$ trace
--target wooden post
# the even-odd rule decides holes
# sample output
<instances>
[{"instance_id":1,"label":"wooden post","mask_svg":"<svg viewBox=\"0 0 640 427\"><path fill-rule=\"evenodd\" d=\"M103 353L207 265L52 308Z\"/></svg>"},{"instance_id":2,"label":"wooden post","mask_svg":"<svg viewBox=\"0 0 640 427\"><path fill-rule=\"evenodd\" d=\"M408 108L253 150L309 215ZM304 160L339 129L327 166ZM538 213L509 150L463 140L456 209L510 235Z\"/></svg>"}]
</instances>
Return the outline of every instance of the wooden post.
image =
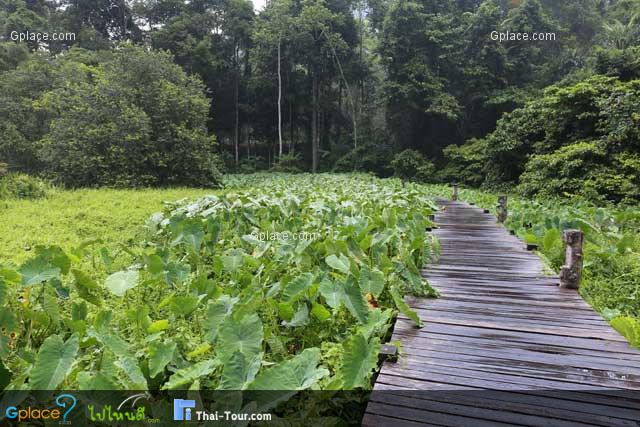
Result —
<instances>
[{"instance_id":1,"label":"wooden post","mask_svg":"<svg viewBox=\"0 0 640 427\"><path fill-rule=\"evenodd\" d=\"M566 256L565 265L561 268L560 275L560 287L567 289L578 289L580 285L583 262L583 249L584 233L580 230L564 230L563 240L566 245Z\"/></svg>"},{"instance_id":2,"label":"wooden post","mask_svg":"<svg viewBox=\"0 0 640 427\"><path fill-rule=\"evenodd\" d=\"M497 216L498 222L503 223L506 221L508 215L507 204L508 206L508 201L507 196L500 196L498 200L499 204L497 208Z\"/></svg>"},{"instance_id":3,"label":"wooden post","mask_svg":"<svg viewBox=\"0 0 640 427\"><path fill-rule=\"evenodd\" d=\"M454 183L452 183L452 201L458 201L458 184Z\"/></svg>"}]
</instances>

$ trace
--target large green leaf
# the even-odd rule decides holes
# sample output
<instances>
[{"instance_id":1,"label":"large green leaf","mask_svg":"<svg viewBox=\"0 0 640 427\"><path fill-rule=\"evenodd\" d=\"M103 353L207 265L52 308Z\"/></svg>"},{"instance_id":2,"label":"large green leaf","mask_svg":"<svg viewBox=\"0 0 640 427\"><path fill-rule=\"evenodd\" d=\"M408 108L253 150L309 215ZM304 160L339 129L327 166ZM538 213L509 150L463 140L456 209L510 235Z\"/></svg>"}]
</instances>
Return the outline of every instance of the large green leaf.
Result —
<instances>
[{"instance_id":1,"label":"large green leaf","mask_svg":"<svg viewBox=\"0 0 640 427\"><path fill-rule=\"evenodd\" d=\"M23 264L19 271L22 276L22 285L33 285L42 283L55 278L60 278L61 274L61 268L51 264L41 257L38 257L27 261Z\"/></svg>"},{"instance_id":2,"label":"large green leaf","mask_svg":"<svg viewBox=\"0 0 640 427\"><path fill-rule=\"evenodd\" d=\"M313 274L309 273L303 273L295 278L290 282L286 286L283 292L282 300L286 302L290 301L310 287L314 278Z\"/></svg>"},{"instance_id":3,"label":"large green leaf","mask_svg":"<svg viewBox=\"0 0 640 427\"><path fill-rule=\"evenodd\" d=\"M240 351L236 351L225 363L222 372L220 384L218 388L222 390L244 390L249 383L253 381L261 365L262 359L262 353L252 357L248 357Z\"/></svg>"},{"instance_id":4,"label":"large green leaf","mask_svg":"<svg viewBox=\"0 0 640 427\"><path fill-rule=\"evenodd\" d=\"M34 390L55 390L64 380L73 367L73 363L79 348L79 338L74 334L65 343L59 335L49 336L42 344L37 355L35 363L30 373L29 382L29 387Z\"/></svg>"},{"instance_id":5,"label":"large green leaf","mask_svg":"<svg viewBox=\"0 0 640 427\"><path fill-rule=\"evenodd\" d=\"M344 285L343 301L345 305L354 317L361 323L367 323L367 320L369 312L368 305L360 288L351 277Z\"/></svg>"},{"instance_id":6,"label":"large green leaf","mask_svg":"<svg viewBox=\"0 0 640 427\"><path fill-rule=\"evenodd\" d=\"M219 330L217 341L217 350L220 360L224 363L230 359L236 351L243 353L246 357L251 358L260 353L262 349L263 331L263 326L261 321L257 314L244 316L240 321L236 321L232 316L227 317L222 324Z\"/></svg>"},{"instance_id":7,"label":"large green leaf","mask_svg":"<svg viewBox=\"0 0 640 427\"><path fill-rule=\"evenodd\" d=\"M119 358L130 358L134 356L131 350L130 344L111 331L104 327L103 330L91 330L87 333L98 340L105 347L112 351L115 356Z\"/></svg>"},{"instance_id":8,"label":"large green leaf","mask_svg":"<svg viewBox=\"0 0 640 427\"><path fill-rule=\"evenodd\" d=\"M45 260L51 265L60 268L62 274L68 274L70 269L71 264L71 260L65 252L58 246L40 246L36 247L36 256Z\"/></svg>"},{"instance_id":9,"label":"large green leaf","mask_svg":"<svg viewBox=\"0 0 640 427\"><path fill-rule=\"evenodd\" d=\"M187 317L196 309L199 302L199 298L194 295L182 295L173 297L170 306L172 311L176 316L181 317Z\"/></svg>"},{"instance_id":10,"label":"large green leaf","mask_svg":"<svg viewBox=\"0 0 640 427\"><path fill-rule=\"evenodd\" d=\"M342 254L338 257L332 254L325 258L325 262L332 268L341 272L345 274L348 274L350 270L350 263L349 259Z\"/></svg>"},{"instance_id":11,"label":"large green leaf","mask_svg":"<svg viewBox=\"0 0 640 427\"><path fill-rule=\"evenodd\" d=\"M0 361L0 390L4 390L6 386L10 383L12 377L12 373L6 368L1 360Z\"/></svg>"},{"instance_id":12,"label":"large green leaf","mask_svg":"<svg viewBox=\"0 0 640 427\"><path fill-rule=\"evenodd\" d=\"M79 270L73 269L72 273L75 279L74 284L79 295L83 299L95 305L101 305L101 299L98 294L99 290L99 287L95 281L86 273Z\"/></svg>"},{"instance_id":13,"label":"large green leaf","mask_svg":"<svg viewBox=\"0 0 640 427\"><path fill-rule=\"evenodd\" d=\"M299 305L298 309L292 317L290 321L283 321L283 325L290 327L298 327L306 325L309 319L309 308L307 304L303 302Z\"/></svg>"},{"instance_id":14,"label":"large green leaf","mask_svg":"<svg viewBox=\"0 0 640 427\"><path fill-rule=\"evenodd\" d=\"M217 337L219 329L224 319L230 314L233 307L238 301L238 298L232 297L228 295L222 295L218 300L209 302L207 309L207 317L204 325L205 333L205 338L209 341L213 343Z\"/></svg>"},{"instance_id":15,"label":"large green leaf","mask_svg":"<svg viewBox=\"0 0 640 427\"><path fill-rule=\"evenodd\" d=\"M422 327L423 323L417 313L411 309L402 296L396 286L390 286L390 293L396 306L398 310L410 319L414 321L418 327Z\"/></svg>"},{"instance_id":16,"label":"large green leaf","mask_svg":"<svg viewBox=\"0 0 640 427\"><path fill-rule=\"evenodd\" d=\"M344 348L342 362L339 372L343 382L343 389L369 388L371 373L377 368L378 356L380 349L380 341L376 336L368 341L362 334L355 334L344 344Z\"/></svg>"},{"instance_id":17,"label":"large green leaf","mask_svg":"<svg viewBox=\"0 0 640 427\"><path fill-rule=\"evenodd\" d=\"M286 390L290 391L307 389L315 384L330 372L326 369L318 367L321 354L319 348L308 348L298 355L291 359L282 362L272 367L265 369L259 373L253 382L249 385L248 389L253 390Z\"/></svg>"},{"instance_id":18,"label":"large green leaf","mask_svg":"<svg viewBox=\"0 0 640 427\"><path fill-rule=\"evenodd\" d=\"M342 284L325 279L320 283L319 290L320 294L326 299L328 305L332 308L338 308L342 302L344 292L343 289Z\"/></svg>"},{"instance_id":19,"label":"large green leaf","mask_svg":"<svg viewBox=\"0 0 640 427\"><path fill-rule=\"evenodd\" d=\"M377 297L381 294L384 289L384 276L382 272L376 269L371 269L365 265L362 265L360 273L359 284L364 294L369 293Z\"/></svg>"},{"instance_id":20,"label":"large green leaf","mask_svg":"<svg viewBox=\"0 0 640 427\"><path fill-rule=\"evenodd\" d=\"M151 377L155 377L165 369L166 365L172 361L177 345L173 340L168 342L154 342L149 345L149 373Z\"/></svg>"},{"instance_id":21,"label":"large green leaf","mask_svg":"<svg viewBox=\"0 0 640 427\"><path fill-rule=\"evenodd\" d=\"M16 317L12 309L8 307L0 307L0 333L9 332L13 332L17 331L19 325Z\"/></svg>"},{"instance_id":22,"label":"large green leaf","mask_svg":"<svg viewBox=\"0 0 640 427\"><path fill-rule=\"evenodd\" d=\"M122 357L115 361L115 365L123 371L127 377L128 380L126 381L128 388L138 390L146 390L148 386L147 387L147 382L145 377L141 370L137 359L133 357Z\"/></svg>"},{"instance_id":23,"label":"large green leaf","mask_svg":"<svg viewBox=\"0 0 640 427\"><path fill-rule=\"evenodd\" d=\"M218 363L216 360L210 359L211 360L206 360L176 371L162 387L163 390L180 389L187 387L196 380L204 376L206 376L212 373L216 367Z\"/></svg>"},{"instance_id":24,"label":"large green leaf","mask_svg":"<svg viewBox=\"0 0 640 427\"><path fill-rule=\"evenodd\" d=\"M201 245L204 238L204 231L202 226L203 225L195 221L193 221L186 224L182 230L181 236L183 241L187 246L192 253L198 254L200 250Z\"/></svg>"},{"instance_id":25,"label":"large green leaf","mask_svg":"<svg viewBox=\"0 0 640 427\"><path fill-rule=\"evenodd\" d=\"M240 248L235 250L231 251L229 255L224 255L220 257L223 265L226 272L232 273L239 269L243 265L244 261L245 253Z\"/></svg>"},{"instance_id":26,"label":"large green leaf","mask_svg":"<svg viewBox=\"0 0 640 427\"><path fill-rule=\"evenodd\" d=\"M126 271L121 271L111 274L106 280L106 287L115 295L120 297L124 296L127 290L135 288L138 284L139 273L135 270L128 270Z\"/></svg>"}]
</instances>

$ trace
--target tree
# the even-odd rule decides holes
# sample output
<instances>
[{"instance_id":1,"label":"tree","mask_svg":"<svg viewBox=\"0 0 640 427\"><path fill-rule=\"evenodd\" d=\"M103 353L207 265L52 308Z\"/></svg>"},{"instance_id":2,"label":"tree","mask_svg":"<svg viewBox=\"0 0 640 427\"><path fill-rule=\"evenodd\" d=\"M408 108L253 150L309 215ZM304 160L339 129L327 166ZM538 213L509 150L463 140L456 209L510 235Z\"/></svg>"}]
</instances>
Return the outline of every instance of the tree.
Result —
<instances>
[{"instance_id":1,"label":"tree","mask_svg":"<svg viewBox=\"0 0 640 427\"><path fill-rule=\"evenodd\" d=\"M211 106L210 116L215 118L215 122L210 122L210 128L222 136L222 141L231 137L236 167L239 161L240 132L244 125L247 107L246 88L250 73L249 57L251 48L250 30L254 16L250 0L226 0L222 1L206 0L177 4L171 0L162 2L158 5L142 9L150 14L146 19L154 24L151 35L154 47L168 50L174 54L177 62L189 73L198 73L218 102Z\"/></svg>"},{"instance_id":2,"label":"tree","mask_svg":"<svg viewBox=\"0 0 640 427\"><path fill-rule=\"evenodd\" d=\"M292 4L290 0L280 0L270 2L260 16L255 30L252 36L254 43L256 54L262 56L261 61L265 60L264 56L270 54L274 45L276 46L277 54L277 70L278 92L277 102L278 118L278 155L280 158L283 154L282 123L282 46L284 40L292 39L296 36L291 33L292 15Z\"/></svg>"},{"instance_id":3,"label":"tree","mask_svg":"<svg viewBox=\"0 0 640 427\"><path fill-rule=\"evenodd\" d=\"M6 73L8 85L23 79L29 84L11 90L12 104L8 104L8 120L0 120L0 127L8 130L0 140L0 160L26 172L40 172L67 186L125 186L190 185L203 186L216 185L219 179L215 139L207 134L206 124L210 101L203 95L204 88L198 80L185 74L166 53L148 52L143 48L123 45L116 52L93 65L77 62L78 58L92 59L92 55L81 55L77 51L52 59L45 59L37 55L19 66L14 72ZM33 114L28 122L21 121L20 116L26 112Z\"/></svg>"}]
</instances>

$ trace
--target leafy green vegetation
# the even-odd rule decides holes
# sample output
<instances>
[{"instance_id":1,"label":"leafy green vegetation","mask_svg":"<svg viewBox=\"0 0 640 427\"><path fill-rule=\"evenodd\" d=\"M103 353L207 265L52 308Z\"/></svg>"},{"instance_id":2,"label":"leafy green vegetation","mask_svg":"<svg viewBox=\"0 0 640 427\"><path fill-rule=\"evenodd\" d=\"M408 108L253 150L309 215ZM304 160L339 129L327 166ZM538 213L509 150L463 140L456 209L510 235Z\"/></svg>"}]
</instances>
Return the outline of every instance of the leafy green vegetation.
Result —
<instances>
[{"instance_id":1,"label":"leafy green vegetation","mask_svg":"<svg viewBox=\"0 0 640 427\"><path fill-rule=\"evenodd\" d=\"M53 187L45 181L39 178L19 173L15 173L3 174L1 170L2 166L0 163L0 200L13 199L35 199L44 197L48 194L53 191Z\"/></svg>"},{"instance_id":2,"label":"leafy green vegetation","mask_svg":"<svg viewBox=\"0 0 640 427\"><path fill-rule=\"evenodd\" d=\"M56 245L37 246L28 259L16 265L4 261L0 267L0 316L3 320L1 358L10 376L9 388L152 389L180 389L191 388L249 390L353 389L369 387L379 349L397 310L420 322L404 301L403 295L436 296L436 292L420 277L419 270L437 247L424 231L435 208L425 187L361 175L267 175L228 176L226 190L191 201L174 202L148 220L143 234L121 248L131 257L128 266L118 265L97 244L81 244L65 250ZM121 205L146 196L144 204L168 193L153 191L129 192L84 190L58 193L51 198L27 202L32 208L43 203L65 203L64 197L87 198L120 198ZM259 238L264 232L286 234L278 240ZM127 205L129 217L136 210Z\"/></svg>"},{"instance_id":3,"label":"leafy green vegetation","mask_svg":"<svg viewBox=\"0 0 640 427\"><path fill-rule=\"evenodd\" d=\"M67 253L79 247L85 242L99 240L94 246L98 249L104 247L110 258L115 258L114 265L122 267L132 260L121 245L128 247L144 237L143 226L150 215L163 210L163 202L214 194L217 190L176 188L172 189L150 189L128 190L104 189L64 190L56 190L37 200L19 200L14 198L0 201L0 262L20 264L30 257L37 246L58 245Z\"/></svg>"},{"instance_id":4,"label":"leafy green vegetation","mask_svg":"<svg viewBox=\"0 0 640 427\"><path fill-rule=\"evenodd\" d=\"M598 202L608 201L634 203L640 200L640 155L638 149L638 108L640 104L640 81L622 82L614 78L597 76L568 87L554 86L546 90L544 97L530 102L524 107L507 114L498 122L496 131L483 139L473 141L471 145L446 152L459 168L459 179L472 184L483 183L478 177L486 176L484 183L490 186L519 184L518 192L527 197L548 197L576 195Z\"/></svg>"},{"instance_id":5,"label":"leafy green vegetation","mask_svg":"<svg viewBox=\"0 0 640 427\"><path fill-rule=\"evenodd\" d=\"M3 74L0 85L0 158L13 169L46 176L57 183L70 187L93 187L97 186L128 187L183 185L210 187L220 183L218 158L215 152L215 138L208 135L206 126L209 103L203 92L203 86L197 79L189 76L164 53L147 51L140 47L124 46L116 52L91 53L77 50L52 58L42 55L34 55L14 69Z\"/></svg>"}]
</instances>

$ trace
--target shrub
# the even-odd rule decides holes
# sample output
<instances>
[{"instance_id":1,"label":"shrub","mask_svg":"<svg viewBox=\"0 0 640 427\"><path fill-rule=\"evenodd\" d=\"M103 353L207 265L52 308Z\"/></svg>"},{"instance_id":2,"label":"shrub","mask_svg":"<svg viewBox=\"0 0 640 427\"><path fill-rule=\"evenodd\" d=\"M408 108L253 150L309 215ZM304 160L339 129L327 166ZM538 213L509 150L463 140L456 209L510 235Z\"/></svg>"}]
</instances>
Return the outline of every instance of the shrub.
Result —
<instances>
[{"instance_id":1,"label":"shrub","mask_svg":"<svg viewBox=\"0 0 640 427\"><path fill-rule=\"evenodd\" d=\"M284 155L272 166L271 170L275 172L294 173L302 173L301 161L298 154L293 154L289 153Z\"/></svg>"},{"instance_id":2,"label":"shrub","mask_svg":"<svg viewBox=\"0 0 640 427\"><path fill-rule=\"evenodd\" d=\"M486 149L486 140L479 140L473 139L463 146L452 145L444 149L443 153L448 162L445 167L439 174L442 180L448 182L458 182L474 186L480 186L484 180L484 174L483 170L487 160Z\"/></svg>"},{"instance_id":3,"label":"shrub","mask_svg":"<svg viewBox=\"0 0 640 427\"><path fill-rule=\"evenodd\" d=\"M518 189L526 196L537 196L550 197L558 195L579 195L591 200L605 200L617 202L632 202L639 199L640 191L640 160L637 155L625 153L615 156L612 160L607 160L607 152L602 142L590 141L582 141L562 148L550 154L538 155L533 156L527 164Z\"/></svg>"},{"instance_id":4,"label":"shrub","mask_svg":"<svg viewBox=\"0 0 640 427\"><path fill-rule=\"evenodd\" d=\"M3 74L3 80L0 84L0 105L0 159L6 159L19 170L27 172L43 172L54 181L70 187L93 186L108 186L119 187L179 185L214 186L220 182L219 164L215 138L206 132L210 101L204 96L204 84L184 72L167 53L147 50L143 48L123 45L111 55L97 56L81 55L76 51L44 61L35 56L21 65L14 71Z\"/></svg>"},{"instance_id":5,"label":"shrub","mask_svg":"<svg viewBox=\"0 0 640 427\"><path fill-rule=\"evenodd\" d=\"M45 197L52 188L49 183L39 178L20 173L9 173L5 175L2 175L2 168L0 163L0 199L33 199Z\"/></svg>"},{"instance_id":6,"label":"shrub","mask_svg":"<svg viewBox=\"0 0 640 427\"><path fill-rule=\"evenodd\" d=\"M434 164L426 159L419 151L408 149L396 155L391 163L395 176L402 179L423 182L434 182L436 181Z\"/></svg>"},{"instance_id":7,"label":"shrub","mask_svg":"<svg viewBox=\"0 0 640 427\"><path fill-rule=\"evenodd\" d=\"M383 142L373 142L360 145L352 149L343 156L338 159L333 168L333 172L373 172L378 176L385 177L389 175L388 164L392 154L392 146Z\"/></svg>"},{"instance_id":8,"label":"shrub","mask_svg":"<svg viewBox=\"0 0 640 427\"><path fill-rule=\"evenodd\" d=\"M562 196L566 194L579 195L594 201L632 202L640 200L639 190L640 122L640 80L624 82L612 77L593 76L570 86L552 86L545 90L543 97L530 102L523 107L505 115L499 120L495 131L481 140L472 140L462 148L450 148L446 154L454 165L448 168L467 179L476 180L480 165L485 185L492 187L518 184L525 195Z\"/></svg>"}]
</instances>

